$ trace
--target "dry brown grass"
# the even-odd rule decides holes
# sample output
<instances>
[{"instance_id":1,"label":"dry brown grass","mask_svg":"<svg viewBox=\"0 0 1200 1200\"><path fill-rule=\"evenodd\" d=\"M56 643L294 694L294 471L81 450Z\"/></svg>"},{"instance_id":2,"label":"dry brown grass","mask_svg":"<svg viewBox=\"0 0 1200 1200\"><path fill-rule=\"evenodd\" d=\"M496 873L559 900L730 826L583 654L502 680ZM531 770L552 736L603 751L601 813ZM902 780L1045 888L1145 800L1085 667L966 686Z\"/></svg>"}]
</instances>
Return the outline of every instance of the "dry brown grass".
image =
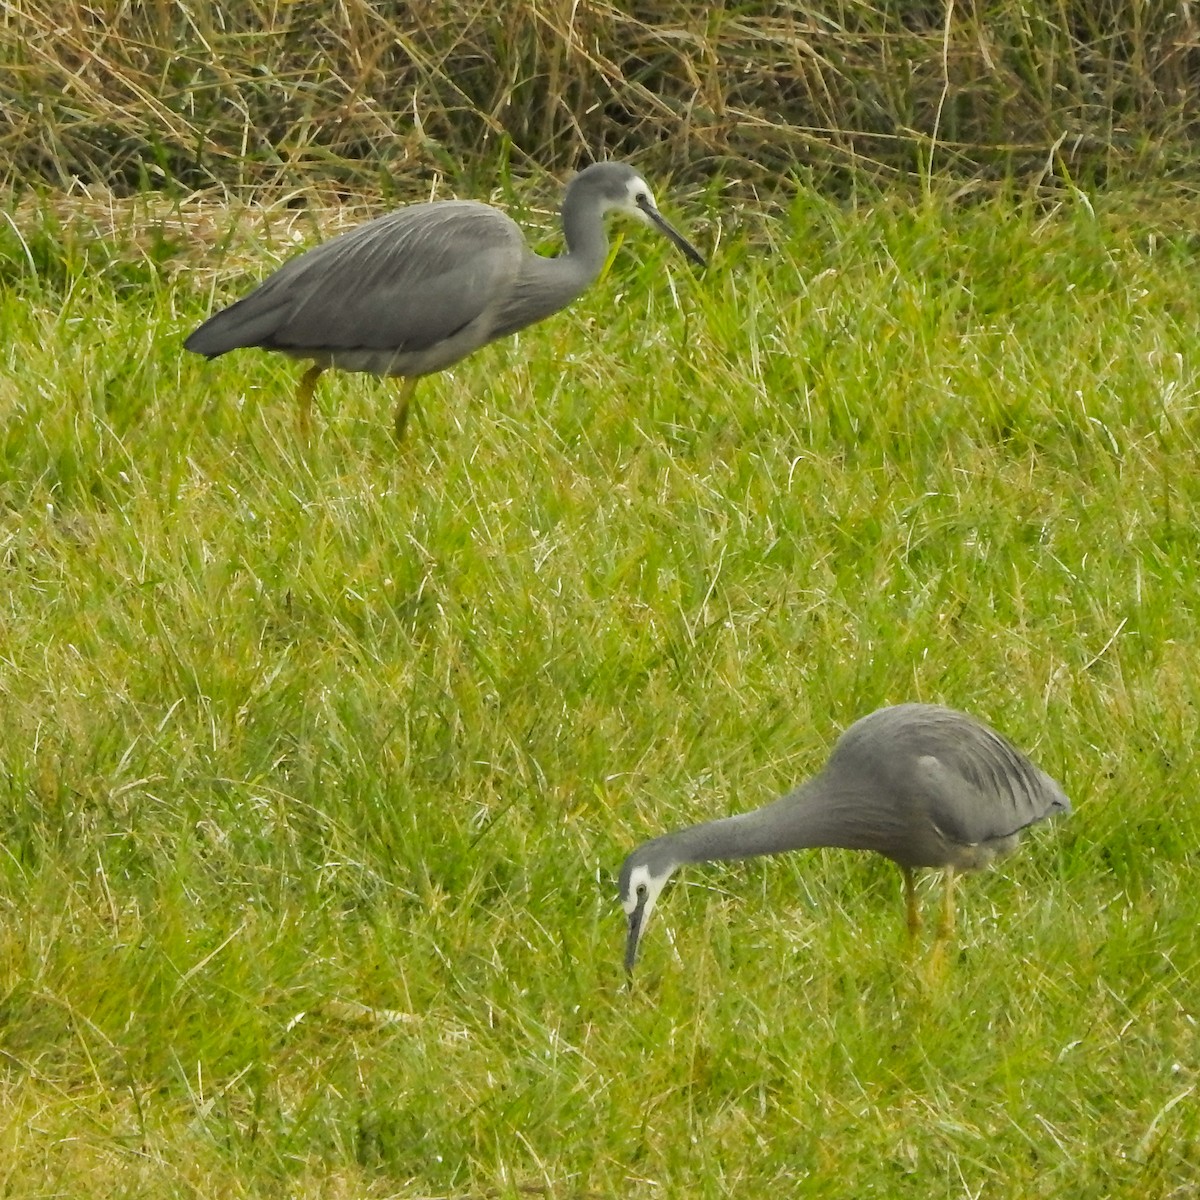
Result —
<instances>
[{"instance_id":1,"label":"dry brown grass","mask_svg":"<svg viewBox=\"0 0 1200 1200\"><path fill-rule=\"evenodd\" d=\"M1046 164L1092 175L1186 155L1198 108L1198 19L1190 5L1150 6L1071 0L1035 7L1008 0L914 4L904 0L843 0L839 3L612 4L599 0L415 0L407 4L257 0L235 6L108 0L65 6L55 0L15 0L0 6L0 144L9 181L82 179L126 191L153 186L287 189L318 176L347 188L410 192L413 177L479 171L475 186L533 164L560 173L593 156L640 157L657 171L761 179L809 169L822 175L935 169L968 175L1040 171Z\"/></svg>"}]
</instances>

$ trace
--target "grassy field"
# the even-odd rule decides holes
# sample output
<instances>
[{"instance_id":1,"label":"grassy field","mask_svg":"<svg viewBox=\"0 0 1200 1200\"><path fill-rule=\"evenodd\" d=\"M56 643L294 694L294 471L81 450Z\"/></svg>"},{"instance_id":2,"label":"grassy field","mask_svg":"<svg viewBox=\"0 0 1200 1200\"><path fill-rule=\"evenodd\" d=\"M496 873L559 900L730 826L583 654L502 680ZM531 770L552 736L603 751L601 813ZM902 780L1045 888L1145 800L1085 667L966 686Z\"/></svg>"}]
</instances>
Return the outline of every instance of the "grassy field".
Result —
<instances>
[{"instance_id":1,"label":"grassy field","mask_svg":"<svg viewBox=\"0 0 1200 1200\"><path fill-rule=\"evenodd\" d=\"M249 352L208 364L181 351L181 336L290 250L287 213L157 212L143 201L109 219L26 209L0 222L0 547L4 566L0 638L0 1196L131 1197L1194 1197L1200 1195L1200 1013L1198 533L1200 276L1193 213L1121 195L1039 208L1011 197L974 204L872 197L841 207L810 195L769 216L660 197L713 260L702 276L641 230L625 238L609 274L575 308L424 383L405 446L390 440L391 386L361 377L324 377L311 442L296 427L293 363ZM644 942L641 987L624 991L615 873L632 846L666 828L759 805L816 767L845 725L881 704L941 700L990 719L1065 784L1077 811L961 890L959 943L940 979L906 946L898 871L882 860L833 850L682 872ZM550 220L524 209L544 248L556 245Z\"/></svg>"}]
</instances>

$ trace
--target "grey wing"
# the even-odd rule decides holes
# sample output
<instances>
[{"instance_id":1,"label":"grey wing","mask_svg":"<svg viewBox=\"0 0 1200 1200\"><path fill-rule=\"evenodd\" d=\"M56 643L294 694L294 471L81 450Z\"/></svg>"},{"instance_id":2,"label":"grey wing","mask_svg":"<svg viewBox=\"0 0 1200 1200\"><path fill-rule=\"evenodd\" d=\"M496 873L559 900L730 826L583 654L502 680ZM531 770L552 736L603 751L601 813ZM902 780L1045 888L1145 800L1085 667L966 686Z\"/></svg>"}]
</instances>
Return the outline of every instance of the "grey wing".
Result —
<instances>
[{"instance_id":1,"label":"grey wing","mask_svg":"<svg viewBox=\"0 0 1200 1200\"><path fill-rule=\"evenodd\" d=\"M519 228L505 215L485 205L467 201L444 201L406 207L336 237L289 261L248 296L215 315L188 338L185 347L210 357L244 345L286 350L373 349L416 353L445 340L494 308L516 274L525 248Z\"/></svg>"},{"instance_id":2,"label":"grey wing","mask_svg":"<svg viewBox=\"0 0 1200 1200\"><path fill-rule=\"evenodd\" d=\"M947 725L940 745L929 745L920 766L934 802L934 819L947 838L967 846L1007 837L1058 812L1070 812L1070 803L1060 786L1007 740L989 728L960 713L961 721L955 728Z\"/></svg>"}]
</instances>

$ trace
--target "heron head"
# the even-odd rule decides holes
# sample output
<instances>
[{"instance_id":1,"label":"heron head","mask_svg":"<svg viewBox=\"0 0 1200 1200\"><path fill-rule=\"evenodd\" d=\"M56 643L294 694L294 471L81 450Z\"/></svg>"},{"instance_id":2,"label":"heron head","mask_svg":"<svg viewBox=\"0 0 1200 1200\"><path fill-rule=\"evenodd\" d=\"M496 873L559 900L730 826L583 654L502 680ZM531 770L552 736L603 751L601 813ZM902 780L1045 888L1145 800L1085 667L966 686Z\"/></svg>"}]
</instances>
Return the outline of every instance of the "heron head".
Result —
<instances>
[{"instance_id":1,"label":"heron head","mask_svg":"<svg viewBox=\"0 0 1200 1200\"><path fill-rule=\"evenodd\" d=\"M632 975L641 938L649 918L664 887L681 863L656 841L648 843L629 855L622 867L619 879L619 895L621 904L628 918L627 942L624 961L626 972Z\"/></svg>"},{"instance_id":2,"label":"heron head","mask_svg":"<svg viewBox=\"0 0 1200 1200\"><path fill-rule=\"evenodd\" d=\"M602 212L613 211L626 214L658 230L692 261L703 268L707 262L696 248L662 216L647 183L638 172L626 164L617 162L601 162L588 167L573 180L569 190L578 189L579 195L589 194L599 197Z\"/></svg>"}]
</instances>

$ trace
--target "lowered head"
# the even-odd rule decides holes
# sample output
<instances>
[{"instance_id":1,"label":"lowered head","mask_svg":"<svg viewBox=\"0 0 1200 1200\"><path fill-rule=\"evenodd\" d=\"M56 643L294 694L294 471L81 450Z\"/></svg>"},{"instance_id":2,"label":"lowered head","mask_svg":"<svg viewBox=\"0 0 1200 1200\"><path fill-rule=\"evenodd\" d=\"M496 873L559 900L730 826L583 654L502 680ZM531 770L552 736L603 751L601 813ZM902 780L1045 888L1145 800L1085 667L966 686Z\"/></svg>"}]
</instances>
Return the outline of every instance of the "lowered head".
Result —
<instances>
[{"instance_id":1,"label":"lowered head","mask_svg":"<svg viewBox=\"0 0 1200 1200\"><path fill-rule=\"evenodd\" d=\"M621 904L628 918L628 929L624 963L627 974L631 976L636 960L639 944L650 914L667 882L682 863L670 846L668 837L648 841L629 855L621 868L618 889Z\"/></svg>"}]
</instances>

